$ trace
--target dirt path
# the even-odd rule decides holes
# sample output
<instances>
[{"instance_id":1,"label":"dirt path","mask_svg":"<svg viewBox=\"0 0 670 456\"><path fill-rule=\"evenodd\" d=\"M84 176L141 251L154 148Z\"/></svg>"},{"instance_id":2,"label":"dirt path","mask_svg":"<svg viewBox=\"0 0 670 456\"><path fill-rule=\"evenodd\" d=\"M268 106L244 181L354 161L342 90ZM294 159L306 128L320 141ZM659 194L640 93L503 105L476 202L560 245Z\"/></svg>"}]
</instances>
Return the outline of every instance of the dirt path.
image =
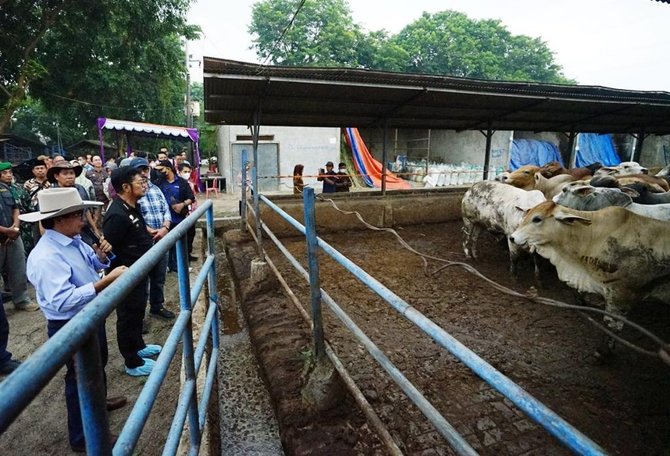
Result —
<instances>
[{"instance_id":1,"label":"dirt path","mask_svg":"<svg viewBox=\"0 0 670 456\"><path fill-rule=\"evenodd\" d=\"M380 281L612 454L665 454L670 446L670 368L659 362L620 348L611 366L593 366L589 359L600 338L593 326L574 312L522 302L502 294L462 270L450 268L428 277L419 258L404 249L386 233L352 232L325 236L327 241ZM570 452L518 409L369 291L336 263L321 254L322 285L406 375L477 450L486 455L566 454ZM329 311L324 314L325 334L403 451L409 454L451 454L445 442ZM284 398L294 388L300 364L293 358L309 340L302 323L280 292L261 295L245 305L253 337L261 353L260 357L274 398ZM462 261L460 223L407 227L400 232L419 251ZM486 276L522 292L534 285L529 263L517 284L509 278L507 253L493 238L481 237L481 260L475 264ZM666 339L670 338L670 313L666 307L645 303L632 312L630 317ZM308 303L309 289L268 241L264 244L303 303ZM546 287L540 294L572 303L572 292L549 272L545 272ZM304 262L304 239L284 240L289 249ZM282 360L262 355L265 351L277 346L291 346ZM280 422L300 421L299 408L282 412L279 404ZM351 446L353 453L372 454L375 449ZM360 442L369 443L366 436L357 432L361 425L350 431ZM299 441L286 452L303 455ZM299 432L283 427L282 435ZM245 257L241 246L235 260Z\"/></svg>"}]
</instances>

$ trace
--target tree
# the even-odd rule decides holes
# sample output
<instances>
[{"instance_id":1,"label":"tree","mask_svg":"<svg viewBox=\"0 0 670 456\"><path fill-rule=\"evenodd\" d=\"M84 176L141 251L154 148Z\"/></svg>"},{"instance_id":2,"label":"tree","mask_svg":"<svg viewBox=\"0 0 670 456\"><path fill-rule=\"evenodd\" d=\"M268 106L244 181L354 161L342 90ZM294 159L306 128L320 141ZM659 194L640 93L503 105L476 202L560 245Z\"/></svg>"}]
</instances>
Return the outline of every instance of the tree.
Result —
<instances>
[{"instance_id":1,"label":"tree","mask_svg":"<svg viewBox=\"0 0 670 456\"><path fill-rule=\"evenodd\" d=\"M351 13L345 0L325 0L304 2L300 0L265 0L252 5L252 22L248 31L257 37L252 40L260 59L269 59L269 63L293 66L359 66L358 53L359 43L364 37L352 20ZM291 26L286 28L301 3L302 7Z\"/></svg>"},{"instance_id":2,"label":"tree","mask_svg":"<svg viewBox=\"0 0 670 456\"><path fill-rule=\"evenodd\" d=\"M180 37L194 39L199 29L186 25L186 13L191 0L131 0L120 2L113 0L48 0L37 2L26 0L6 0L0 10L0 21L3 25L3 42L0 54L0 77L1 91L0 132L5 131L11 118L26 99L28 93L33 100L38 100L45 111L67 124L69 129L85 132L94 129L96 116L119 117L132 120L149 120L159 123L183 123L183 96L185 85L185 68L180 64L184 59Z\"/></svg>"},{"instance_id":3,"label":"tree","mask_svg":"<svg viewBox=\"0 0 670 456\"><path fill-rule=\"evenodd\" d=\"M421 17L404 28L392 41L407 52L412 57L407 63L404 70L408 72L450 75L473 78L503 80L529 80L541 82L568 83L573 82L567 79L561 74L561 67L553 61L553 53L542 40L521 35L517 36L512 35L499 20L472 20L462 13L454 11L445 11L433 14L424 13Z\"/></svg>"},{"instance_id":4,"label":"tree","mask_svg":"<svg viewBox=\"0 0 670 456\"><path fill-rule=\"evenodd\" d=\"M262 0L254 5L249 30L255 37L253 41L257 54L263 61L290 66L343 66L414 73L452 75L464 77L501 80L528 80L542 82L575 83L561 75L561 67L555 63L553 53L542 40L521 35L512 35L499 20L472 20L462 13L449 10L433 14L426 13L394 36L383 30L366 33L352 21L351 13L345 0L325 0L321 2L306 2L282 38L282 34L300 4L301 0Z\"/></svg>"}]
</instances>

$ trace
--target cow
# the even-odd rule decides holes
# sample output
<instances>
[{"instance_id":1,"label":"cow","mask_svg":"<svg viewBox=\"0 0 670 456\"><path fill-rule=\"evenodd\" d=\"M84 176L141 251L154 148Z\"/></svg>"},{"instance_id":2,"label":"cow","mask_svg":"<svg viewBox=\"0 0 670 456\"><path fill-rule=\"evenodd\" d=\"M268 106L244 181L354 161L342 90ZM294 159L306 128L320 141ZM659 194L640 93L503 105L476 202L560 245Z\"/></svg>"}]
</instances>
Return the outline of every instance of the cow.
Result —
<instances>
[{"instance_id":1,"label":"cow","mask_svg":"<svg viewBox=\"0 0 670 456\"><path fill-rule=\"evenodd\" d=\"M555 266L560 280L579 291L599 294L605 299L607 311L624 316L634 304L650 295L656 285L666 282L670 277L670 225L666 222L646 218L620 207L610 207L597 211L579 211L557 205L551 200L531 209L509 239L520 247L529 247L550 261ZM619 331L624 325L618 320L606 317L607 326ZM611 345L600 347L599 354L606 355Z\"/></svg>"},{"instance_id":2,"label":"cow","mask_svg":"<svg viewBox=\"0 0 670 456\"><path fill-rule=\"evenodd\" d=\"M502 182L524 190L533 190L535 186L534 176L539 170L539 166L529 165L525 165L512 172L503 175Z\"/></svg>"},{"instance_id":3,"label":"cow","mask_svg":"<svg viewBox=\"0 0 670 456\"><path fill-rule=\"evenodd\" d=\"M535 185L534 188L540 191L545 195L546 199L551 199L552 197L560 192L563 186L575 180L574 177L568 174L557 175L549 179L545 178L539 171L534 176Z\"/></svg>"},{"instance_id":4,"label":"cow","mask_svg":"<svg viewBox=\"0 0 670 456\"><path fill-rule=\"evenodd\" d=\"M639 183L645 186L650 192L659 193L664 193L670 189L666 180L661 177L640 174L636 175L617 176L603 175L598 175L591 178L590 185L597 187L605 187L618 188L629 185Z\"/></svg>"},{"instance_id":5,"label":"cow","mask_svg":"<svg viewBox=\"0 0 670 456\"><path fill-rule=\"evenodd\" d=\"M477 241L482 229L505 235L508 241L510 264L510 270L513 277L517 277L517 262L522 249L510 241L508 237L517 227L525 214L529 209L546 200L541 192L535 190L529 191L519 189L509 185L493 181L483 181L474 184L464 195L461 206L462 210L464 239L463 244L464 252L467 258L477 259ZM536 264L536 277L538 272Z\"/></svg>"},{"instance_id":6,"label":"cow","mask_svg":"<svg viewBox=\"0 0 670 456\"><path fill-rule=\"evenodd\" d=\"M606 207L615 206L623 207L628 210L642 216L664 221L670 221L670 204L661 204L649 205L634 203L632 196L637 196L637 192L629 188L619 189L613 188L595 187L586 185L573 187L569 186L564 187L562 191L553 198L554 202L562 206L568 207L573 209L587 211L594 211L602 209Z\"/></svg>"},{"instance_id":7,"label":"cow","mask_svg":"<svg viewBox=\"0 0 670 456\"><path fill-rule=\"evenodd\" d=\"M546 178L551 178L558 175L569 174L575 179L583 179L594 174L595 171L603 166L601 163L597 162L584 167L572 168L565 169L558 161L553 161L547 163L540 168L539 172Z\"/></svg>"},{"instance_id":8,"label":"cow","mask_svg":"<svg viewBox=\"0 0 670 456\"><path fill-rule=\"evenodd\" d=\"M622 162L619 165L611 167L602 167L597 170L594 174L594 176L599 175L607 175L622 176L627 175L648 174L648 168L642 167L639 163L632 161Z\"/></svg>"}]
</instances>

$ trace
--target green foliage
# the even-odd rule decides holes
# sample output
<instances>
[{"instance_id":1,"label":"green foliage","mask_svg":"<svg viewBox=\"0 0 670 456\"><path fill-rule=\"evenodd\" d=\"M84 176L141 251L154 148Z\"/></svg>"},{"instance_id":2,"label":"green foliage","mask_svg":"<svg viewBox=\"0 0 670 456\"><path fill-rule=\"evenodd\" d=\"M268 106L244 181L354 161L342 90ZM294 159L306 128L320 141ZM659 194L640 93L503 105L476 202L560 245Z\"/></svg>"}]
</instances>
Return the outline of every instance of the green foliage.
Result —
<instances>
[{"instance_id":1,"label":"green foliage","mask_svg":"<svg viewBox=\"0 0 670 456\"><path fill-rule=\"evenodd\" d=\"M43 115L50 116L62 126L62 132L74 131L76 137L63 138L64 145L79 140L85 132L94 133L96 117L113 117L132 120L172 124L184 124L183 99L185 84L184 56L180 38L197 38L198 29L186 24L186 14L191 0L47 0L40 2L25 0L6 0L0 10L0 21L3 25L3 43L0 49L0 81L5 90L0 93L0 102L3 106L0 132L4 127L3 122L16 113L16 122L25 117L17 112L28 93L33 100L39 100Z\"/></svg>"},{"instance_id":2,"label":"green foliage","mask_svg":"<svg viewBox=\"0 0 670 456\"><path fill-rule=\"evenodd\" d=\"M280 41L280 37L301 2L297 0L262 0L253 6L250 33L255 36L253 43L259 58L270 63L292 66L343 66L413 73L436 74L496 80L518 80L559 83L575 83L562 75L560 66L555 63L553 53L541 39L520 35L512 35L499 20L474 20L459 12L449 10L432 14L426 13L392 37L384 30L365 33L353 22L347 2L343 0L325 0L318 2L307 1L296 17L295 21Z\"/></svg>"}]
</instances>

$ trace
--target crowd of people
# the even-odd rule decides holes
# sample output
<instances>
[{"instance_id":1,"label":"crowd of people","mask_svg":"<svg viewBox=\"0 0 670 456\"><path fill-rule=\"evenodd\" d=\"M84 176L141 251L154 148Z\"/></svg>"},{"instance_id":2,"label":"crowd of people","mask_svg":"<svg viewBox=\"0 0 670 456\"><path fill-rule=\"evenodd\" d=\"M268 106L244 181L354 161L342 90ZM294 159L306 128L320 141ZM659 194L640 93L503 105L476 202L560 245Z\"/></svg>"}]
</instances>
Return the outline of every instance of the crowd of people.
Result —
<instances>
[{"instance_id":1,"label":"crowd of people","mask_svg":"<svg viewBox=\"0 0 670 456\"><path fill-rule=\"evenodd\" d=\"M352 181L347 170L346 164L342 162L339 163L337 172L335 171L333 162L329 161L325 164L325 169L319 168L317 180L323 183L322 193L349 192L352 185ZM303 179L304 165L298 164L294 166L293 177L293 194L302 194L305 185Z\"/></svg>"},{"instance_id":2,"label":"crowd of people","mask_svg":"<svg viewBox=\"0 0 670 456\"><path fill-rule=\"evenodd\" d=\"M0 162L0 268L7 293L17 311L42 311L46 319L46 333L51 337L172 229L186 218L196 205L191 165L184 155L172 156L163 148L153 161L140 154L117 160L109 158L105 163L100 156L82 156L70 161L61 156L40 156L30 161L31 177L20 183L14 175L12 163ZM117 346L124 360L124 369L129 376L149 376L155 365L154 359L162 349L161 345L144 343L143 329L148 301L149 315L172 320L176 314L166 308L163 291L167 273L178 269L174 246L152 270L117 306ZM74 361L68 361L65 378L65 394L68 416L69 443L75 452L86 451L80 412ZM7 349L10 328L4 305L0 304L0 375L8 375L21 365ZM104 322L97 332L103 369L109 356ZM127 402L125 397L107 398L107 411L123 407ZM194 228L187 233L189 262L197 259L192 253ZM37 304L30 300L27 281L34 285Z\"/></svg>"}]
</instances>

